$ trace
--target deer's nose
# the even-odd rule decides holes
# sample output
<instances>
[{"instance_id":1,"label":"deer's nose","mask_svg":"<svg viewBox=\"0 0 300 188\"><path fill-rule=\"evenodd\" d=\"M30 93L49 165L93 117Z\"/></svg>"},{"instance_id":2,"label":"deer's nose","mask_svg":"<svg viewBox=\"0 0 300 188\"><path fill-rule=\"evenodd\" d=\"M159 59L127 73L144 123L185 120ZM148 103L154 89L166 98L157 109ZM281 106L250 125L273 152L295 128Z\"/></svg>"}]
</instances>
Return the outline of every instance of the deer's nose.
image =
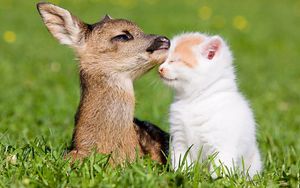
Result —
<instances>
[{"instance_id":1,"label":"deer's nose","mask_svg":"<svg viewBox=\"0 0 300 188\"><path fill-rule=\"evenodd\" d=\"M170 41L167 37L163 36L158 36L155 40L158 42L163 42L169 44L170 42Z\"/></svg>"}]
</instances>

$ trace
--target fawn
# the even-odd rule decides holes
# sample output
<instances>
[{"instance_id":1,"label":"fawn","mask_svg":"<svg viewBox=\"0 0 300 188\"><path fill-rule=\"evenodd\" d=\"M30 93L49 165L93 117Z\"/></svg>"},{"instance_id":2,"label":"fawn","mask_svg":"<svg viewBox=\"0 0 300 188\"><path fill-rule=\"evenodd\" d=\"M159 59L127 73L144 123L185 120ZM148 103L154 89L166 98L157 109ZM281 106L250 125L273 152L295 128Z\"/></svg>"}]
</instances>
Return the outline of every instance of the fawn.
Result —
<instances>
[{"instance_id":1,"label":"fawn","mask_svg":"<svg viewBox=\"0 0 300 188\"><path fill-rule=\"evenodd\" d=\"M51 34L61 43L69 46L73 48L79 60L79 68L81 91L81 97L77 112L75 116L75 127L72 142L72 150L67 156L76 159L81 159L88 156L93 149L100 153L107 154L111 154L111 164L122 164L125 160L132 161L136 158L137 154L141 156L149 154L152 159L165 164L166 160L164 153L167 154L169 145L169 135L150 123L140 121L134 118L135 98L133 84L134 80L148 71L156 65L162 63L166 59L168 50L170 46L170 41L166 37L144 33L137 25L130 21L123 19L113 19L107 15L99 22L92 24L86 24L66 10L50 3L38 3L37 8L41 16L44 23Z\"/></svg>"}]
</instances>

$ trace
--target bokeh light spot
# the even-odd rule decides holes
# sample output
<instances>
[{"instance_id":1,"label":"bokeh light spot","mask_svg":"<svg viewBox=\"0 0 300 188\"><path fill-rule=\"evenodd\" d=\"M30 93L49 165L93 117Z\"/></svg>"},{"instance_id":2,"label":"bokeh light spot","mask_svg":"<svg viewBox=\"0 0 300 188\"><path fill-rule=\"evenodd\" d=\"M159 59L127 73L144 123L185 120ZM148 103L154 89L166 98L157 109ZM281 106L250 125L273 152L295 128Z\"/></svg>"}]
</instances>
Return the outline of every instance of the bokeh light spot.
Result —
<instances>
[{"instance_id":1,"label":"bokeh light spot","mask_svg":"<svg viewBox=\"0 0 300 188\"><path fill-rule=\"evenodd\" d=\"M6 31L3 36L4 41L8 43L14 43L16 40L16 36L15 32L11 31Z\"/></svg>"},{"instance_id":2,"label":"bokeh light spot","mask_svg":"<svg viewBox=\"0 0 300 188\"><path fill-rule=\"evenodd\" d=\"M50 70L53 72L59 72L61 68L61 65L60 64L56 62L52 62L50 65Z\"/></svg>"},{"instance_id":3,"label":"bokeh light spot","mask_svg":"<svg viewBox=\"0 0 300 188\"><path fill-rule=\"evenodd\" d=\"M248 24L248 22L245 17L241 16L236 16L233 20L233 25L236 29L241 30L243 30L247 28Z\"/></svg>"},{"instance_id":4,"label":"bokeh light spot","mask_svg":"<svg viewBox=\"0 0 300 188\"><path fill-rule=\"evenodd\" d=\"M203 20L207 20L211 18L212 14L212 9L210 7L206 6L203 6L199 8L198 12L198 16Z\"/></svg>"}]
</instances>

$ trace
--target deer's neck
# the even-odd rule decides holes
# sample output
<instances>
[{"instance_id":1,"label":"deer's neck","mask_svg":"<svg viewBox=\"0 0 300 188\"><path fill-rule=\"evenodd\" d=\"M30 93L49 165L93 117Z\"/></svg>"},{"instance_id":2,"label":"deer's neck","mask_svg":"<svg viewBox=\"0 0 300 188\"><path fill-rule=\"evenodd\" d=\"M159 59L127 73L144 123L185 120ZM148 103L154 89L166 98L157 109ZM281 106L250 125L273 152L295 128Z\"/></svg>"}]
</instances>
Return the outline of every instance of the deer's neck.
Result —
<instances>
[{"instance_id":1,"label":"deer's neck","mask_svg":"<svg viewBox=\"0 0 300 188\"><path fill-rule=\"evenodd\" d=\"M130 131L133 127L132 125L134 113L134 107L135 101L132 81L128 78L120 76L115 78L111 75L103 75L95 77L90 77L81 72L81 98L75 120L76 126L73 139L75 146L82 143L90 146L101 142L101 138L105 139L107 143L110 139L114 140L126 133L126 130Z\"/></svg>"},{"instance_id":2,"label":"deer's neck","mask_svg":"<svg viewBox=\"0 0 300 188\"><path fill-rule=\"evenodd\" d=\"M131 80L127 78L123 77L116 78L104 76L92 79L81 77L81 85L82 93L81 100L79 108L79 123L81 119L86 121L91 122L95 121L95 125L99 125L103 123L104 124L100 126L126 126L127 121L132 123L133 118L134 108L135 99L134 98L133 85Z\"/></svg>"}]
</instances>

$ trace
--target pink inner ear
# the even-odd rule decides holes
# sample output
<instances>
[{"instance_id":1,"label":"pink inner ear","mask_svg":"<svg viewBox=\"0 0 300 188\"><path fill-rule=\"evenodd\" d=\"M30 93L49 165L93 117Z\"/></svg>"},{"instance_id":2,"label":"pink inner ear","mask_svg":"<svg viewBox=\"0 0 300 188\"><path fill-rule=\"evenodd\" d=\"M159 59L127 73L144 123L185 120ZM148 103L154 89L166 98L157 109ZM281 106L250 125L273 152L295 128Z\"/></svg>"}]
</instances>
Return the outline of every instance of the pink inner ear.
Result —
<instances>
[{"instance_id":1,"label":"pink inner ear","mask_svg":"<svg viewBox=\"0 0 300 188\"><path fill-rule=\"evenodd\" d=\"M212 60L215 56L219 49L221 44L220 40L216 39L213 40L209 43L207 47L206 54L207 59Z\"/></svg>"},{"instance_id":2,"label":"pink inner ear","mask_svg":"<svg viewBox=\"0 0 300 188\"><path fill-rule=\"evenodd\" d=\"M213 58L215 55L215 51L209 50L207 57L209 60L213 59Z\"/></svg>"}]
</instances>

